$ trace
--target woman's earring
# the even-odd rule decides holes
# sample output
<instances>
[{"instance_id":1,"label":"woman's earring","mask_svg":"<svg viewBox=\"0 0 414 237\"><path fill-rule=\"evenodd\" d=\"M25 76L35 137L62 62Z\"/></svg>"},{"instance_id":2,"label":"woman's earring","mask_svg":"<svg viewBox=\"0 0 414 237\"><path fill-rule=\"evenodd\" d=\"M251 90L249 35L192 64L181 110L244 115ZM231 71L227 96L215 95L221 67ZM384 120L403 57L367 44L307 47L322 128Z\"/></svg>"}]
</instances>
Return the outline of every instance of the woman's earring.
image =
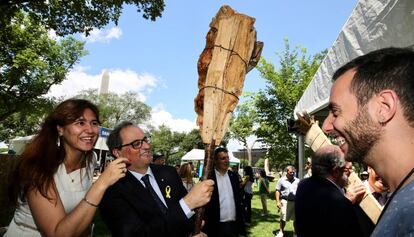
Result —
<instances>
[{"instance_id":1,"label":"woman's earring","mask_svg":"<svg viewBox=\"0 0 414 237\"><path fill-rule=\"evenodd\" d=\"M59 135L56 143L58 148L60 148L61 144L60 139L61 141L61 135Z\"/></svg>"}]
</instances>

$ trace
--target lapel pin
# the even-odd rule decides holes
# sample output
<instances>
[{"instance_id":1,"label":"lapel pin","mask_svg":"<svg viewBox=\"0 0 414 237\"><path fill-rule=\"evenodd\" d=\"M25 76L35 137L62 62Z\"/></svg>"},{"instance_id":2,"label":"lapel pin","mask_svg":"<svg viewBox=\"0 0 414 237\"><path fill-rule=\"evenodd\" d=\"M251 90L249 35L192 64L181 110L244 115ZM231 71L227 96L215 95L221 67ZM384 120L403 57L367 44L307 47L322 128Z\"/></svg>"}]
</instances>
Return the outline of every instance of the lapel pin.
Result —
<instances>
[{"instance_id":1,"label":"lapel pin","mask_svg":"<svg viewBox=\"0 0 414 237\"><path fill-rule=\"evenodd\" d=\"M171 190L171 188L168 184L165 189L166 197L167 198L171 198L170 194Z\"/></svg>"}]
</instances>

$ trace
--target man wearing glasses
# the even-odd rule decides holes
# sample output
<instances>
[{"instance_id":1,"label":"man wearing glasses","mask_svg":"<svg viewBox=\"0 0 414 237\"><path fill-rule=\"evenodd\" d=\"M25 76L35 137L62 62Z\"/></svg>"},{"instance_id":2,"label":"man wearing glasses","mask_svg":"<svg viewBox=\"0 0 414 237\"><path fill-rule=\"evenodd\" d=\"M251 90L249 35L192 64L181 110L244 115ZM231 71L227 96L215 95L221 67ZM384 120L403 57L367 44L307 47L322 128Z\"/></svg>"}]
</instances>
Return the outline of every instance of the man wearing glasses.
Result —
<instances>
[{"instance_id":1,"label":"man wearing glasses","mask_svg":"<svg viewBox=\"0 0 414 237\"><path fill-rule=\"evenodd\" d=\"M188 237L194 226L193 210L207 203L210 199L212 193L214 182L209 180L198 183L188 194L174 167L155 165L151 164L152 158L150 140L139 127L130 122L123 122L116 127L109 136L107 142L111 154L115 157L126 157L129 161L126 172L126 176L107 190L100 205L100 211L103 219L113 236L183 236ZM199 236L205 236L202 232Z\"/></svg>"}]
</instances>

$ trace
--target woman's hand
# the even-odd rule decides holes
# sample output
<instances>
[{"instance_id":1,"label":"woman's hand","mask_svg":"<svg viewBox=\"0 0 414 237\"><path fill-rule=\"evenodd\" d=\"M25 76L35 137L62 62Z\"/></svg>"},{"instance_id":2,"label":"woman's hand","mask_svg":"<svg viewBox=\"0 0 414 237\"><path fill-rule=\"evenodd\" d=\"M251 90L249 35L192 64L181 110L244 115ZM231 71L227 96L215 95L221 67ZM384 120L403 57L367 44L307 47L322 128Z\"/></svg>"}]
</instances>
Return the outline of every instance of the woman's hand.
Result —
<instances>
[{"instance_id":1,"label":"woman's hand","mask_svg":"<svg viewBox=\"0 0 414 237\"><path fill-rule=\"evenodd\" d=\"M107 164L104 171L100 176L96 182L99 182L104 188L105 189L112 185L120 179L124 177L127 171L126 165L130 163L129 162L127 158L120 157Z\"/></svg>"}]
</instances>

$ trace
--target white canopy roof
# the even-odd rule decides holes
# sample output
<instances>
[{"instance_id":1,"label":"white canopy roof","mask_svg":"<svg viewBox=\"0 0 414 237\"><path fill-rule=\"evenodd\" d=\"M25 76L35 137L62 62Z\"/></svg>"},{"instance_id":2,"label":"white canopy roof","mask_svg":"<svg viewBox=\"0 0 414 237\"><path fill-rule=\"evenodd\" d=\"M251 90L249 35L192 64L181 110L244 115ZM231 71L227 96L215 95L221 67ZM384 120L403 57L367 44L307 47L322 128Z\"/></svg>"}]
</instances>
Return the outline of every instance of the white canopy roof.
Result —
<instances>
[{"instance_id":1,"label":"white canopy roof","mask_svg":"<svg viewBox=\"0 0 414 237\"><path fill-rule=\"evenodd\" d=\"M106 142L107 138L105 137L98 137L97 141L94 147L96 149L109 151L109 147L108 149Z\"/></svg>"},{"instance_id":2,"label":"white canopy roof","mask_svg":"<svg viewBox=\"0 0 414 237\"><path fill-rule=\"evenodd\" d=\"M9 149L14 151L16 155L20 155L23 151L25 147L25 146L34 136L35 135L31 135L29 136L21 137L17 137L10 140Z\"/></svg>"},{"instance_id":3,"label":"white canopy roof","mask_svg":"<svg viewBox=\"0 0 414 237\"><path fill-rule=\"evenodd\" d=\"M327 55L293 111L298 112L306 111L311 114L316 112L322 109L328 105L330 90L332 84L331 79L334 72L341 66L356 57L377 49L394 46L395 47L414 47L414 0L390 0L386 1L370 0L359 0L357 4L332 47L329 50Z\"/></svg>"},{"instance_id":4,"label":"white canopy roof","mask_svg":"<svg viewBox=\"0 0 414 237\"><path fill-rule=\"evenodd\" d=\"M203 149L192 149L192 150L184 155L181 160L184 161L203 161L205 153ZM231 153L229 150L228 155L229 153L230 163L240 163L240 160L237 158L233 156L232 151Z\"/></svg>"}]
</instances>

